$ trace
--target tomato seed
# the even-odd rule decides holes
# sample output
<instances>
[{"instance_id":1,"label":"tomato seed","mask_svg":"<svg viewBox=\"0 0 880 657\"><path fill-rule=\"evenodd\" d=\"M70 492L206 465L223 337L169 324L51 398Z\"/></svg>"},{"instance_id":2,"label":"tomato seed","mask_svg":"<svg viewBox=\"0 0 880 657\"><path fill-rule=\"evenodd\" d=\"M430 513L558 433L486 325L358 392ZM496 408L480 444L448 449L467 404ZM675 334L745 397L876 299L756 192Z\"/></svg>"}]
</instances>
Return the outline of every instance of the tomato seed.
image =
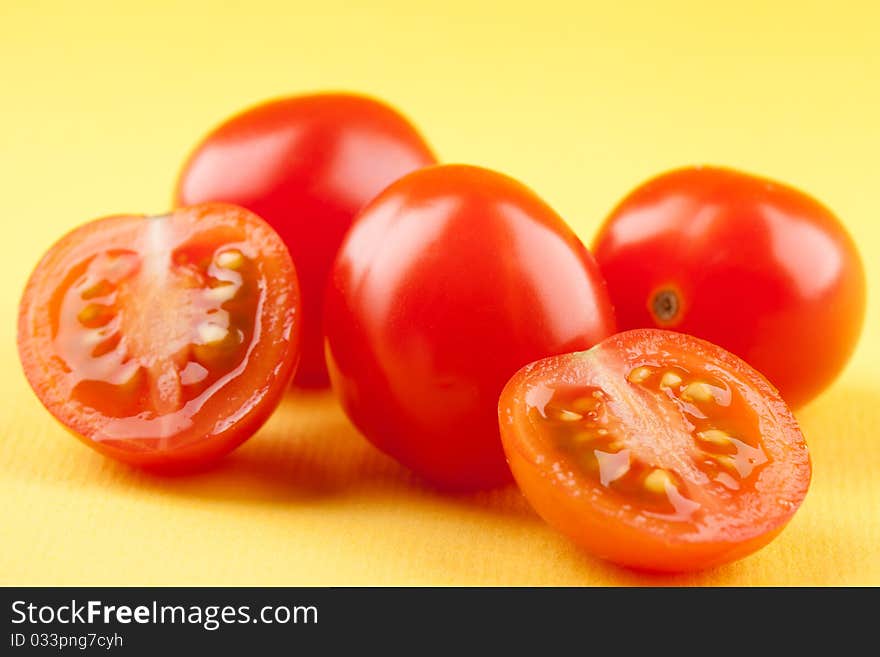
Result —
<instances>
[{"instance_id":1,"label":"tomato seed","mask_svg":"<svg viewBox=\"0 0 880 657\"><path fill-rule=\"evenodd\" d=\"M733 471L739 474L739 470L734 459L730 456L726 455L722 455L706 454L721 466L728 470Z\"/></svg>"},{"instance_id":2,"label":"tomato seed","mask_svg":"<svg viewBox=\"0 0 880 657\"><path fill-rule=\"evenodd\" d=\"M577 445L582 444L588 443L593 441L597 438L593 433L586 431L581 431L574 434L571 438L571 442Z\"/></svg>"},{"instance_id":3,"label":"tomato seed","mask_svg":"<svg viewBox=\"0 0 880 657\"><path fill-rule=\"evenodd\" d=\"M220 325L208 322L203 322L198 326L197 331L202 344L212 344L220 342L226 338L228 334L228 330Z\"/></svg>"},{"instance_id":4,"label":"tomato seed","mask_svg":"<svg viewBox=\"0 0 880 657\"><path fill-rule=\"evenodd\" d=\"M669 474L664 470L659 468L654 470L646 476L643 482L644 487L652 493L661 494L665 494L668 485L672 485L672 480Z\"/></svg>"},{"instance_id":5,"label":"tomato seed","mask_svg":"<svg viewBox=\"0 0 880 657\"><path fill-rule=\"evenodd\" d=\"M730 435L723 431L716 429L711 429L703 431L697 433L697 438L705 442L718 446L727 446L731 444Z\"/></svg>"},{"instance_id":6,"label":"tomato seed","mask_svg":"<svg viewBox=\"0 0 880 657\"><path fill-rule=\"evenodd\" d=\"M686 386L682 394L682 397L690 401L708 402L714 400L714 396L710 385L704 382L698 381L690 383Z\"/></svg>"},{"instance_id":7,"label":"tomato seed","mask_svg":"<svg viewBox=\"0 0 880 657\"><path fill-rule=\"evenodd\" d=\"M574 400L571 405L574 411L580 413L585 414L596 409L597 405L597 400L591 397L581 397Z\"/></svg>"},{"instance_id":8,"label":"tomato seed","mask_svg":"<svg viewBox=\"0 0 880 657\"><path fill-rule=\"evenodd\" d=\"M244 262L244 255L239 251L234 249L221 252L216 257L216 264L221 267L235 270L241 267Z\"/></svg>"},{"instance_id":9,"label":"tomato seed","mask_svg":"<svg viewBox=\"0 0 880 657\"><path fill-rule=\"evenodd\" d=\"M644 366L641 366L636 368L631 371L627 378L630 382L635 383L642 383L652 375L653 371L649 368Z\"/></svg>"},{"instance_id":10,"label":"tomato seed","mask_svg":"<svg viewBox=\"0 0 880 657\"><path fill-rule=\"evenodd\" d=\"M79 312L77 316L78 321L84 326L88 328L98 328L107 324L113 317L112 309L104 305L92 303L88 305Z\"/></svg>"},{"instance_id":11,"label":"tomato seed","mask_svg":"<svg viewBox=\"0 0 880 657\"><path fill-rule=\"evenodd\" d=\"M216 287L210 288L205 291L205 296L211 300L217 302L223 302L228 301L235 297L238 287L230 282Z\"/></svg>"},{"instance_id":12,"label":"tomato seed","mask_svg":"<svg viewBox=\"0 0 880 657\"><path fill-rule=\"evenodd\" d=\"M89 282L87 288L81 291L80 295L82 299L87 301L92 299L106 296L110 294L115 290L115 286L105 279L101 279L96 282Z\"/></svg>"}]
</instances>

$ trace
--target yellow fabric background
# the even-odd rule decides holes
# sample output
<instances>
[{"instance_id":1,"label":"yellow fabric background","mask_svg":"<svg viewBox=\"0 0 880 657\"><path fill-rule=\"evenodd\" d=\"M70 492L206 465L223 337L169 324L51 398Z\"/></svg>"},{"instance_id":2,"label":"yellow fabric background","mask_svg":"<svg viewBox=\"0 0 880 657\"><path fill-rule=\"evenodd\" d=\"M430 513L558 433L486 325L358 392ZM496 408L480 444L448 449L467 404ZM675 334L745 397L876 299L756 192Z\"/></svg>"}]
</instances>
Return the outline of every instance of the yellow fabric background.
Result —
<instances>
[{"instance_id":1,"label":"yellow fabric background","mask_svg":"<svg viewBox=\"0 0 880 657\"><path fill-rule=\"evenodd\" d=\"M567 2L274 2L51 2L3 0L0 10L0 172L5 250L0 261L0 584L721 584L880 584L880 304L880 52L878 3L771 2ZM161 479L144 475L103 459L67 435L39 405L20 372L14 344L17 298L33 263L64 230L90 218L118 212L160 212L166 208L177 167L200 134L228 114L267 97L323 88L369 91L399 106L419 125L444 160L476 163L506 171L538 190L588 241L604 214L629 188L658 171L689 163L722 163L788 181L820 197L841 215L863 251L871 295L863 339L849 369L828 392L798 414L813 453L814 481L805 503L786 531L766 549L738 563L707 572L675 577L650 577L609 566L579 551L537 519L513 488L478 495L448 496L429 491L358 436L327 394L290 398L257 436L213 471L189 478Z\"/></svg>"}]
</instances>

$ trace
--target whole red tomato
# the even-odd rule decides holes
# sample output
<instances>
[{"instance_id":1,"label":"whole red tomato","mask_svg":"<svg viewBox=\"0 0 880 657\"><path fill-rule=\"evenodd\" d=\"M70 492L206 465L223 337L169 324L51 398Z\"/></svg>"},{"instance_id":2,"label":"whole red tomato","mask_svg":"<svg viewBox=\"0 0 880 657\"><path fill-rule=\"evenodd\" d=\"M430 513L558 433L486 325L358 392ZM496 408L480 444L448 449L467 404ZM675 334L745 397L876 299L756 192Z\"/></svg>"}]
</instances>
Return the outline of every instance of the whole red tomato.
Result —
<instances>
[{"instance_id":1,"label":"whole red tomato","mask_svg":"<svg viewBox=\"0 0 880 657\"><path fill-rule=\"evenodd\" d=\"M613 315L602 278L591 255L560 217L529 189L509 177L477 167L450 165L426 168L403 177L380 194L360 215L340 248L329 283L325 311L328 364L334 386L350 418L375 445L436 484L446 487L475 488L492 486L510 479L500 440L497 418L498 397L507 380L522 366L540 357L588 348L614 331Z\"/></svg>"},{"instance_id":2,"label":"whole red tomato","mask_svg":"<svg viewBox=\"0 0 880 657\"><path fill-rule=\"evenodd\" d=\"M294 383L312 388L327 385L321 324L323 294L329 269L343 237L356 213L387 185L404 174L435 162L434 154L414 127L393 108L367 97L342 93L297 96L266 102L229 119L206 136L191 155L179 177L174 202L181 207L207 201L223 201L243 206L267 220L283 238L296 264L302 295L302 360Z\"/></svg>"},{"instance_id":3,"label":"whole red tomato","mask_svg":"<svg viewBox=\"0 0 880 657\"><path fill-rule=\"evenodd\" d=\"M695 167L668 172L636 188L616 207L600 229L594 244L594 253L607 282L620 328L656 327L667 328L701 337L734 352L764 374L778 388L786 402L796 407L806 403L827 386L843 368L856 344L865 311L865 278L855 244L832 212L813 198L786 185L731 170L711 167Z\"/></svg>"}]
</instances>

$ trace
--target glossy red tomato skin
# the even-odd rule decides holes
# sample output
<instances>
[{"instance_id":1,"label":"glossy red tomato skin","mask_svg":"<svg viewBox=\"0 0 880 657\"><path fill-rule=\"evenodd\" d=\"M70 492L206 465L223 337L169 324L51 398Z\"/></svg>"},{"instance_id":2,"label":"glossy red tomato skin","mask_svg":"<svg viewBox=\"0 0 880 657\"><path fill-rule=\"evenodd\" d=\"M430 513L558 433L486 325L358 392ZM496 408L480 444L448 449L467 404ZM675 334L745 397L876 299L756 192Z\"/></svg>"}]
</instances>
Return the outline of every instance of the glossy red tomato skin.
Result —
<instances>
[{"instance_id":1,"label":"glossy red tomato skin","mask_svg":"<svg viewBox=\"0 0 880 657\"><path fill-rule=\"evenodd\" d=\"M363 211L340 249L328 288L325 322L328 364L333 384L349 417L371 442L439 487L461 489L487 488L510 480L499 438L496 416L497 398L508 377L526 362L545 355L585 348L613 332L615 324L603 283L591 255L557 214L526 187L501 174L472 166L450 165L425 168L394 183Z\"/></svg>"},{"instance_id":2,"label":"glossy red tomato skin","mask_svg":"<svg viewBox=\"0 0 880 657\"><path fill-rule=\"evenodd\" d=\"M217 394L200 396L198 408L185 406L173 415L187 427L166 436L167 445L161 446L152 435L130 442L118 436L128 431L136 432L138 424L152 410L141 407L138 416L109 416L72 395L68 379L87 378L59 353L59 340L66 339L59 328L60 304L73 267L81 260L111 249L140 250L144 236L143 224L167 219L137 215L116 215L93 220L70 231L47 251L29 278L19 306L17 343L20 359L27 379L42 404L71 434L96 451L127 464L169 474L188 472L208 466L250 438L265 422L282 399L299 362L299 293L295 269L283 242L269 225L244 208L218 203L207 203L174 211L174 220L192 227L192 235L200 237L214 230L233 230L242 236L241 248L254 252L259 275L249 282L261 289L259 332L247 346L247 356L228 371L218 372L224 382ZM166 309L151 326L157 331L164 331L176 314ZM106 435L111 422L117 435Z\"/></svg>"},{"instance_id":3,"label":"glossy red tomato skin","mask_svg":"<svg viewBox=\"0 0 880 657\"><path fill-rule=\"evenodd\" d=\"M649 572L681 572L707 569L745 557L770 543L788 524L807 494L812 472L809 451L794 416L773 386L758 372L736 356L712 344L689 335L658 329L637 329L616 334L586 352L558 355L529 364L513 376L500 396L498 414L504 448L517 484L536 512L553 527L592 554L622 566ZM766 433L753 436L772 457L769 465L748 488L751 499L721 501L692 532L681 532L645 515L637 500L614 497L606 488L581 476L563 454L549 444L528 412L536 389L597 383L600 389L617 375L623 382L626 369L649 360L665 366L690 360L708 366L707 371L729 379L749 394L758 424ZM625 439L612 428L612 441ZM623 404L628 412L639 406Z\"/></svg>"},{"instance_id":4,"label":"glossy red tomato skin","mask_svg":"<svg viewBox=\"0 0 880 657\"><path fill-rule=\"evenodd\" d=\"M297 268L303 302L303 335L302 360L294 382L302 387L322 387L328 385L321 325L323 294L335 253L356 213L388 184L407 173L437 161L429 146L409 121L390 106L365 96L342 93L322 93L271 100L238 114L210 132L194 150L180 173L175 194L175 205L184 206L209 201L222 201L245 207L267 220L286 242Z\"/></svg>"},{"instance_id":5,"label":"glossy red tomato skin","mask_svg":"<svg viewBox=\"0 0 880 657\"><path fill-rule=\"evenodd\" d=\"M607 281L621 329L654 326L684 332L709 340L740 356L767 377L792 407L800 407L825 389L845 365L857 343L865 311L865 276L856 246L834 214L816 200L786 185L728 169L696 166L665 173L633 190L610 214L594 240L594 254ZM656 290L673 289L681 302L678 314L670 321L661 320L650 310Z\"/></svg>"}]
</instances>

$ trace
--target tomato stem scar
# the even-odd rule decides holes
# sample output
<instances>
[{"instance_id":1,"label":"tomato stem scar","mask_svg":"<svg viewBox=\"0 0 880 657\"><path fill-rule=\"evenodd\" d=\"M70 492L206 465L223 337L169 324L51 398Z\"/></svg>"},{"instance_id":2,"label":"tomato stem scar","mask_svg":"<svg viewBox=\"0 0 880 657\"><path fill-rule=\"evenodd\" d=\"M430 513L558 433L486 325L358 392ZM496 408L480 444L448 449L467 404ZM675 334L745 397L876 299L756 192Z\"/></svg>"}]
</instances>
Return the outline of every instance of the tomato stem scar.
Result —
<instances>
[{"instance_id":1,"label":"tomato stem scar","mask_svg":"<svg viewBox=\"0 0 880 657\"><path fill-rule=\"evenodd\" d=\"M669 324L678 318L678 316L681 304L677 293L674 290L667 288L656 291L651 302L651 310L657 320L665 324Z\"/></svg>"}]
</instances>

